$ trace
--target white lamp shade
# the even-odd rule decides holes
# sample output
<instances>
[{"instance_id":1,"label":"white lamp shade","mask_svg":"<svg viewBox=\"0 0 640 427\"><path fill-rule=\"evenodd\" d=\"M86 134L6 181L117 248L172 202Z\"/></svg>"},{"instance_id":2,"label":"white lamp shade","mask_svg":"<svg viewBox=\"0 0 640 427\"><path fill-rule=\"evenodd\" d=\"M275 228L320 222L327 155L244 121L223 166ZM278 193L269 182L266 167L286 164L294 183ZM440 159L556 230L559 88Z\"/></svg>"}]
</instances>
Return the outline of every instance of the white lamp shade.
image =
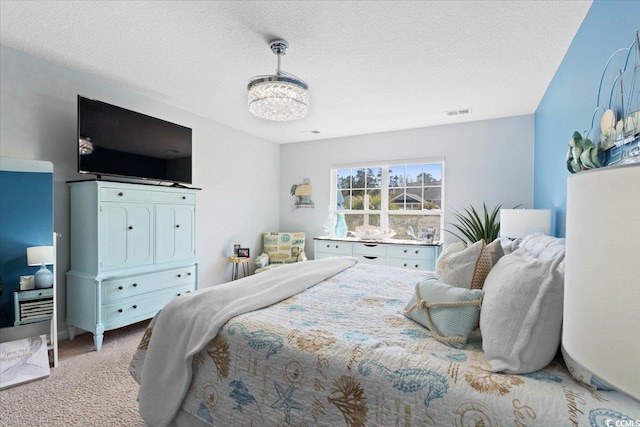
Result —
<instances>
[{"instance_id":1,"label":"white lamp shade","mask_svg":"<svg viewBox=\"0 0 640 427\"><path fill-rule=\"evenodd\" d=\"M569 177L567 189L567 214L563 334L562 339L564 350L568 355L598 378L635 398L640 399L640 282L638 271L640 255L640 165L627 165L592 170L578 173Z\"/></svg>"},{"instance_id":2,"label":"white lamp shade","mask_svg":"<svg viewBox=\"0 0 640 427\"><path fill-rule=\"evenodd\" d=\"M535 232L541 232L546 235L551 235L551 210L543 209L500 209L500 234L502 237L515 238L523 238L528 235Z\"/></svg>"},{"instance_id":3,"label":"white lamp shade","mask_svg":"<svg viewBox=\"0 0 640 427\"><path fill-rule=\"evenodd\" d=\"M34 247L27 247L27 262L29 266L52 265L54 261L53 246L38 246Z\"/></svg>"}]
</instances>

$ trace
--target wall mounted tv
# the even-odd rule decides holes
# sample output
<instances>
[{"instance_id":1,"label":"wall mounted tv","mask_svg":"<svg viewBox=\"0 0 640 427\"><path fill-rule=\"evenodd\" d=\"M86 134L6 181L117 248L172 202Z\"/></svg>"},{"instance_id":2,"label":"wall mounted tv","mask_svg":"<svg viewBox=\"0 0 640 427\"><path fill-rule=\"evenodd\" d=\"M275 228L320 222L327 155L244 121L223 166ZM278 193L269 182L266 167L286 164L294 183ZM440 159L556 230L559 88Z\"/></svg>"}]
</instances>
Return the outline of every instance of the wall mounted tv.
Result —
<instances>
[{"instance_id":1,"label":"wall mounted tv","mask_svg":"<svg viewBox=\"0 0 640 427\"><path fill-rule=\"evenodd\" d=\"M78 173L95 174L99 178L107 176L134 178L181 184L192 184L192 129L103 102L83 97L78 95Z\"/></svg>"}]
</instances>

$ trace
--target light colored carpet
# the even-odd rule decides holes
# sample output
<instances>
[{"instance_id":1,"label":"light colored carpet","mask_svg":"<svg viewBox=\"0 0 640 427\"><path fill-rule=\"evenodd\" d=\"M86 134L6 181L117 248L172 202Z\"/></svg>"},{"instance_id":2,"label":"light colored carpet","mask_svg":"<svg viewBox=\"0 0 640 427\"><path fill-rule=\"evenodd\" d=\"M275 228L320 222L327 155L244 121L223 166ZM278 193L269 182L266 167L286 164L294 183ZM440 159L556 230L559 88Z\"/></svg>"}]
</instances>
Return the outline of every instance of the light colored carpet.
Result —
<instances>
[{"instance_id":1,"label":"light colored carpet","mask_svg":"<svg viewBox=\"0 0 640 427\"><path fill-rule=\"evenodd\" d=\"M128 372L128 366L149 321L145 321L120 329L106 332L101 352L95 352L92 334L86 333L80 335L73 341L64 340L59 342L59 364L57 368L51 368L51 375L47 378L0 391L0 425L9 427L56 426L111 426L138 427L144 424L138 413L137 395L139 387Z\"/></svg>"}]
</instances>

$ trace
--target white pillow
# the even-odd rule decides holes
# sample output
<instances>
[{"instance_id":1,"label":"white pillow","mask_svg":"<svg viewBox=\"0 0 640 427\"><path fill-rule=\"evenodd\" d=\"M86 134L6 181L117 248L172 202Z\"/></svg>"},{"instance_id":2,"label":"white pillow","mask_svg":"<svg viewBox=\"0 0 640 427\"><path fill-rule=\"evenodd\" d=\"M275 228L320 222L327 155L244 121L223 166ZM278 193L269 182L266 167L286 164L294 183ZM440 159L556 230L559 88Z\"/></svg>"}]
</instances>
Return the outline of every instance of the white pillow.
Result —
<instances>
[{"instance_id":1,"label":"white pillow","mask_svg":"<svg viewBox=\"0 0 640 427\"><path fill-rule=\"evenodd\" d=\"M564 277L562 271L557 268L562 259L558 257L551 259L542 259L531 256L526 250L521 248L501 258L495 267L490 271L483 288L485 292L480 318L480 325L485 355L493 372L503 371L510 374L520 374L534 372L544 367L554 358L560 342L563 308Z\"/></svg>"},{"instance_id":2,"label":"white pillow","mask_svg":"<svg viewBox=\"0 0 640 427\"><path fill-rule=\"evenodd\" d=\"M481 289L485 279L491 267L491 256L486 247L484 240L480 240L467 247L464 243L458 242L448 245L446 245L436 264L435 276L442 282L455 287Z\"/></svg>"}]
</instances>

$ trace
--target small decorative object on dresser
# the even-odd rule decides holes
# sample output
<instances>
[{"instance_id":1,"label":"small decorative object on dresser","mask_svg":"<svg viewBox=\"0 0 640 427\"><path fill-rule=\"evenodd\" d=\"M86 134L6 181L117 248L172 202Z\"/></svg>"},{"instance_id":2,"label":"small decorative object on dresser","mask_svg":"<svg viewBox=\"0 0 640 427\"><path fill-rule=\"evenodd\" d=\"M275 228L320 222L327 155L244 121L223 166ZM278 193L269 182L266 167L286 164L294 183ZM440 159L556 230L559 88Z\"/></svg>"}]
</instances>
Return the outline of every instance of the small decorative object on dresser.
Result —
<instances>
[{"instance_id":1,"label":"small decorative object on dresser","mask_svg":"<svg viewBox=\"0 0 640 427\"><path fill-rule=\"evenodd\" d=\"M249 258L250 256L250 249L248 248L239 248L238 251L237 256L240 258Z\"/></svg>"},{"instance_id":2,"label":"small decorative object on dresser","mask_svg":"<svg viewBox=\"0 0 640 427\"><path fill-rule=\"evenodd\" d=\"M67 274L67 323L70 340L74 338L76 326L93 333L96 350L101 350L104 332L151 318L167 303L174 298L197 289L197 265L195 249L195 201L196 189L154 186L93 180L69 183L71 190L71 258L71 269Z\"/></svg>"}]
</instances>

